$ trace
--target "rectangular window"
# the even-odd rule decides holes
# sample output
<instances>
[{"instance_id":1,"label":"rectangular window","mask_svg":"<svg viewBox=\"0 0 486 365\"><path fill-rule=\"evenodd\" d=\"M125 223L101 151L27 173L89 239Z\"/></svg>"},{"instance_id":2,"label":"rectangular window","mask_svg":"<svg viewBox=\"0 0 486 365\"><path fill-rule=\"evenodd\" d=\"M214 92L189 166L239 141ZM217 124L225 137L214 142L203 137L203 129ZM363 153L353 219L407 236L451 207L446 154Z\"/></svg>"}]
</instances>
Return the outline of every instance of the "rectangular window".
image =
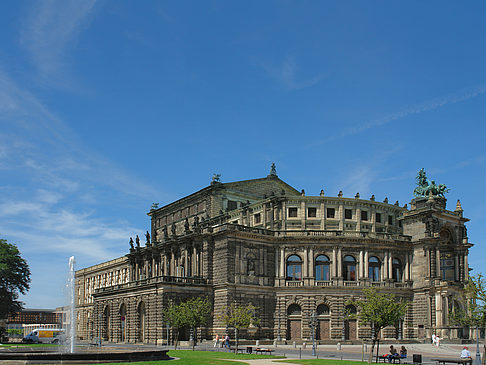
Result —
<instances>
[{"instance_id":1,"label":"rectangular window","mask_svg":"<svg viewBox=\"0 0 486 365\"><path fill-rule=\"evenodd\" d=\"M335 218L335 208L327 208L327 218Z\"/></svg>"},{"instance_id":2,"label":"rectangular window","mask_svg":"<svg viewBox=\"0 0 486 365\"><path fill-rule=\"evenodd\" d=\"M352 210L350 209L345 209L345 219L352 219Z\"/></svg>"},{"instance_id":3,"label":"rectangular window","mask_svg":"<svg viewBox=\"0 0 486 365\"><path fill-rule=\"evenodd\" d=\"M394 216L390 215L388 217L388 223L389 225L393 225L393 217Z\"/></svg>"},{"instance_id":4,"label":"rectangular window","mask_svg":"<svg viewBox=\"0 0 486 365\"><path fill-rule=\"evenodd\" d=\"M254 215L254 223L257 224L261 223L261 215L262 214L258 213Z\"/></svg>"},{"instance_id":5,"label":"rectangular window","mask_svg":"<svg viewBox=\"0 0 486 365\"><path fill-rule=\"evenodd\" d=\"M227 207L228 211L229 211L237 209L237 203L236 201L228 200Z\"/></svg>"},{"instance_id":6,"label":"rectangular window","mask_svg":"<svg viewBox=\"0 0 486 365\"><path fill-rule=\"evenodd\" d=\"M362 212L361 210L361 220L363 221L367 221L368 219L368 212L363 210Z\"/></svg>"},{"instance_id":7,"label":"rectangular window","mask_svg":"<svg viewBox=\"0 0 486 365\"><path fill-rule=\"evenodd\" d=\"M376 213L376 223L380 223L382 222L381 213Z\"/></svg>"},{"instance_id":8,"label":"rectangular window","mask_svg":"<svg viewBox=\"0 0 486 365\"><path fill-rule=\"evenodd\" d=\"M297 217L297 208L295 207L293 207L288 209L288 216L291 217Z\"/></svg>"},{"instance_id":9,"label":"rectangular window","mask_svg":"<svg viewBox=\"0 0 486 365\"><path fill-rule=\"evenodd\" d=\"M316 217L317 215L317 208L313 207L309 207L311 208L308 208L308 217Z\"/></svg>"}]
</instances>

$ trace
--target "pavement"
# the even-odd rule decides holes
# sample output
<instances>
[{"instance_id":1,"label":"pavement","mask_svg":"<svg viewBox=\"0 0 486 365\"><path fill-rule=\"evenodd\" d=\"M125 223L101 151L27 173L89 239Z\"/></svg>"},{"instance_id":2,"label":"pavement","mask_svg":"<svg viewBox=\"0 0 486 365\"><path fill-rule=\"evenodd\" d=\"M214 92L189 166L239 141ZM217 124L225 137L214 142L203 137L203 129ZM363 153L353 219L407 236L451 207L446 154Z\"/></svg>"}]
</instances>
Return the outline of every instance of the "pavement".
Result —
<instances>
[{"instance_id":1,"label":"pavement","mask_svg":"<svg viewBox=\"0 0 486 365\"><path fill-rule=\"evenodd\" d=\"M361 345L342 345L339 350L338 345L320 345L316 346L316 356L312 356L312 344L306 346L298 345L294 347L293 345L280 345L276 346L270 345L259 346L274 350L273 355L278 356L284 356L287 360L298 359L337 359L342 360L367 361L369 356L370 345L365 346ZM431 359L438 358L459 358L461 351L465 345L455 344L446 344L442 343L439 348L429 344L404 344L408 352L408 358L403 362L411 364L412 362L413 354L422 354L422 364L437 364ZM135 345L125 345L104 343L104 347L128 347L147 348L151 347L161 349L173 349L173 346ZM253 365L260 365L277 364L278 359L260 359L258 360L240 360L243 362ZM200 350L224 352L229 351L223 348L214 348L212 343L207 343L197 344L196 350ZM380 355L387 354L390 344L387 344L380 344L379 351ZM476 351L476 345L467 345L472 356L474 362ZM393 344L395 348L399 349L403 345L398 342ZM185 349L189 350L193 347L183 347L179 346L178 349ZM238 347L245 348L246 344ZM479 350L482 351L482 344ZM374 352L376 355L376 346Z\"/></svg>"}]
</instances>

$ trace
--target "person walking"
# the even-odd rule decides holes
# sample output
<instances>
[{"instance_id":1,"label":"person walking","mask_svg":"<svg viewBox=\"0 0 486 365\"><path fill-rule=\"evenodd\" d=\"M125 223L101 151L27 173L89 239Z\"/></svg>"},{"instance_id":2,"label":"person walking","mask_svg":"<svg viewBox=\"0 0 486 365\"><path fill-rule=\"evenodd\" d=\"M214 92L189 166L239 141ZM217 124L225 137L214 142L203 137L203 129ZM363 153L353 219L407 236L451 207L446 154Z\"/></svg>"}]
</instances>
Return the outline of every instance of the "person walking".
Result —
<instances>
[{"instance_id":1,"label":"person walking","mask_svg":"<svg viewBox=\"0 0 486 365\"><path fill-rule=\"evenodd\" d=\"M230 349L230 338L228 334L227 334L225 338L225 347L228 349Z\"/></svg>"},{"instance_id":2,"label":"person walking","mask_svg":"<svg viewBox=\"0 0 486 365\"><path fill-rule=\"evenodd\" d=\"M215 340L214 347L218 347L219 343L219 334L216 334Z\"/></svg>"}]
</instances>

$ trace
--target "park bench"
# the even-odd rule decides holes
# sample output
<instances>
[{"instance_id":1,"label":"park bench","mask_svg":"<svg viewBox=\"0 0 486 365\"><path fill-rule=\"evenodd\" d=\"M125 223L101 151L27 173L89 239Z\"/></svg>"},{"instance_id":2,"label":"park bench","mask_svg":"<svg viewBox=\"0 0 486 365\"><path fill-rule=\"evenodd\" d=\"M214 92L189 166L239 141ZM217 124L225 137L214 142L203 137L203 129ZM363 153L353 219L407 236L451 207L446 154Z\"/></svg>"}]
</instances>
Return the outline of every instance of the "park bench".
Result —
<instances>
[{"instance_id":1,"label":"park bench","mask_svg":"<svg viewBox=\"0 0 486 365\"><path fill-rule=\"evenodd\" d=\"M260 353L261 355L265 354L269 354L271 355L274 350L266 348L261 348L258 347L255 349L255 353Z\"/></svg>"},{"instance_id":2,"label":"park bench","mask_svg":"<svg viewBox=\"0 0 486 365\"><path fill-rule=\"evenodd\" d=\"M406 358L398 356L394 357L392 357L391 360L392 363L397 363L401 364L401 361L406 359ZM388 362L389 359L388 356L384 356L382 355L377 357L378 359L377 363L378 362Z\"/></svg>"},{"instance_id":3,"label":"park bench","mask_svg":"<svg viewBox=\"0 0 486 365\"><path fill-rule=\"evenodd\" d=\"M91 347L94 346L98 347L98 346L102 347L100 338L94 337L96 338L92 338L92 339L89 343L88 345Z\"/></svg>"},{"instance_id":4,"label":"park bench","mask_svg":"<svg viewBox=\"0 0 486 365\"><path fill-rule=\"evenodd\" d=\"M467 364L472 365L472 359L470 358L464 358L466 359L458 358L433 358L432 361L435 361L439 363L440 364L445 365L448 363L463 365L461 364Z\"/></svg>"}]
</instances>

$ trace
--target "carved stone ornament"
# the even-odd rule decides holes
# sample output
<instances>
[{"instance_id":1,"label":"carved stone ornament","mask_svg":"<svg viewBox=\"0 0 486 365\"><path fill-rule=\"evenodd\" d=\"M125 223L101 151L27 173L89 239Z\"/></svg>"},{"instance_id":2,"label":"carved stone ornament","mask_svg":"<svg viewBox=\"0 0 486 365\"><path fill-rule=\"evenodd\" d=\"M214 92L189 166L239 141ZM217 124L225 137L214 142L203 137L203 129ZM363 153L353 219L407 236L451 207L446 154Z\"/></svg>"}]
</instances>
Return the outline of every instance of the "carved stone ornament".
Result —
<instances>
[{"instance_id":1,"label":"carved stone ornament","mask_svg":"<svg viewBox=\"0 0 486 365\"><path fill-rule=\"evenodd\" d=\"M422 223L425 223L425 232L428 236L429 237L433 237L435 233L439 233L440 229L440 222L438 218L431 216L422 219Z\"/></svg>"}]
</instances>

